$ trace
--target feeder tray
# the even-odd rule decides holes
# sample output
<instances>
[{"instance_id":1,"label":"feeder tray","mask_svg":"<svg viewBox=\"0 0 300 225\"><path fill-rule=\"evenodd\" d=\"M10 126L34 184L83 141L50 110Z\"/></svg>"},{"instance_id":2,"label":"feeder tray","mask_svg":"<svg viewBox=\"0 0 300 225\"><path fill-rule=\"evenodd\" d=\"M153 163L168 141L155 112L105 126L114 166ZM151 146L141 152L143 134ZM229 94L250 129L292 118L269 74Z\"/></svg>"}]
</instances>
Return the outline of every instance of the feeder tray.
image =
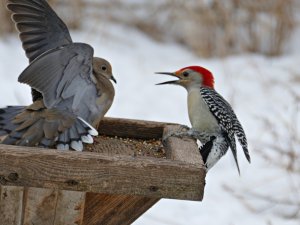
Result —
<instances>
[{"instance_id":1,"label":"feeder tray","mask_svg":"<svg viewBox=\"0 0 300 225\"><path fill-rule=\"evenodd\" d=\"M84 152L64 151L5 145L0 145L0 224L11 225L23 224L48 225L66 225L71 224L82 225L105 224L130 224L156 203L159 199L164 198L201 201L203 197L206 172L195 139L170 137L162 144L162 139L167 133L180 130L181 126L177 124L164 123L126 119L106 118L101 121L99 128L100 135L96 137L93 145L86 145Z\"/></svg>"}]
</instances>

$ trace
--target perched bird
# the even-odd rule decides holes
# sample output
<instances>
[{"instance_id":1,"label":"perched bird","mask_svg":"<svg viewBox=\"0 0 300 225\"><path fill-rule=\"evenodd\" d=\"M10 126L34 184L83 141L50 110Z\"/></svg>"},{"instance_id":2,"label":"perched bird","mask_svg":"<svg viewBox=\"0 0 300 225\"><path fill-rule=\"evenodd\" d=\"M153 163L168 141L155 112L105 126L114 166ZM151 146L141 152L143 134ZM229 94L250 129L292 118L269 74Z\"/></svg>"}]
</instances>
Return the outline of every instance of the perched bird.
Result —
<instances>
[{"instance_id":1,"label":"perched bird","mask_svg":"<svg viewBox=\"0 0 300 225\"><path fill-rule=\"evenodd\" d=\"M8 144L26 146L55 147L62 150L73 149L79 151L83 150L83 143L93 143L93 136L97 135L97 125L111 106L114 98L114 88L109 79L116 82L112 74L112 68L109 62L101 58L93 57L94 50L90 45L83 43L74 43L71 38L67 27L51 8L45 0L8 0L7 8L13 13L12 18L19 32L22 43L30 64L19 76L18 81L30 85L32 90L33 103L29 106L10 106L6 108L0 109L0 135L7 135L2 144Z\"/></svg>"},{"instance_id":2,"label":"perched bird","mask_svg":"<svg viewBox=\"0 0 300 225\"><path fill-rule=\"evenodd\" d=\"M199 139L203 146L199 149L206 167L208 170L214 166L230 147L234 157L238 171L240 171L237 159L236 145L235 136L236 136L243 149L245 155L250 164L250 156L248 151L246 135L230 104L220 95L214 90L214 78L212 73L208 70L199 66L189 66L181 69L173 73L167 72L159 72L156 74L163 74L176 77L178 80L164 82L157 85L172 84L179 85L185 88L188 93L188 112L190 121L192 125L192 129L185 132L170 134L170 136L182 136L187 135Z\"/></svg>"}]
</instances>

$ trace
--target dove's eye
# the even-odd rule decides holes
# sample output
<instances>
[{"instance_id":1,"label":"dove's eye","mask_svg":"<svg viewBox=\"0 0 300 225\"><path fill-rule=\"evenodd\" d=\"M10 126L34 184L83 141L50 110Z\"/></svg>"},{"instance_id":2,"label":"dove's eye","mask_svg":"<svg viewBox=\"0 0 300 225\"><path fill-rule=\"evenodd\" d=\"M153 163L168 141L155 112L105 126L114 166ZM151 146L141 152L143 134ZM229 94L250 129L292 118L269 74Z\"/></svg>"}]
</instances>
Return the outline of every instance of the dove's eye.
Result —
<instances>
[{"instance_id":1,"label":"dove's eye","mask_svg":"<svg viewBox=\"0 0 300 225\"><path fill-rule=\"evenodd\" d=\"M107 69L108 68L104 65L102 65L101 68L102 71L106 71Z\"/></svg>"}]
</instances>

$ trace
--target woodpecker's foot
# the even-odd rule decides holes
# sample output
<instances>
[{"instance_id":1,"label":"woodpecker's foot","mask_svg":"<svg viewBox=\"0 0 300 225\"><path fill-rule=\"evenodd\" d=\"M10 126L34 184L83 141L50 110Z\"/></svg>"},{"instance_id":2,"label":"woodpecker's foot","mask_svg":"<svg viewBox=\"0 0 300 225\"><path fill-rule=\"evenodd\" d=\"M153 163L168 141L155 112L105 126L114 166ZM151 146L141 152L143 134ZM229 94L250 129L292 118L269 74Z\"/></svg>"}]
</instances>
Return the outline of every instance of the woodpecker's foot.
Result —
<instances>
[{"instance_id":1,"label":"woodpecker's foot","mask_svg":"<svg viewBox=\"0 0 300 225\"><path fill-rule=\"evenodd\" d=\"M184 132L182 131L187 131L191 129L193 129L188 126L184 125L180 125L180 131Z\"/></svg>"},{"instance_id":2,"label":"woodpecker's foot","mask_svg":"<svg viewBox=\"0 0 300 225\"><path fill-rule=\"evenodd\" d=\"M168 133L170 134L168 134L164 136L162 141L165 142L166 142L168 138L173 137L183 138L184 137L191 137L195 139L201 139L202 136L203 138L203 134L200 132L186 126L182 126L182 127L179 131Z\"/></svg>"},{"instance_id":3,"label":"woodpecker's foot","mask_svg":"<svg viewBox=\"0 0 300 225\"><path fill-rule=\"evenodd\" d=\"M182 138L187 131L191 129L189 127L185 125L181 125L179 130L175 132L170 132L165 135L162 140L163 144L164 143L166 142L168 138L173 137L180 137Z\"/></svg>"},{"instance_id":4,"label":"woodpecker's foot","mask_svg":"<svg viewBox=\"0 0 300 225\"><path fill-rule=\"evenodd\" d=\"M188 137L192 137L192 138L200 140L204 138L205 138L206 134L202 132L196 131L198 130L191 129L189 131L188 129L187 135Z\"/></svg>"}]
</instances>

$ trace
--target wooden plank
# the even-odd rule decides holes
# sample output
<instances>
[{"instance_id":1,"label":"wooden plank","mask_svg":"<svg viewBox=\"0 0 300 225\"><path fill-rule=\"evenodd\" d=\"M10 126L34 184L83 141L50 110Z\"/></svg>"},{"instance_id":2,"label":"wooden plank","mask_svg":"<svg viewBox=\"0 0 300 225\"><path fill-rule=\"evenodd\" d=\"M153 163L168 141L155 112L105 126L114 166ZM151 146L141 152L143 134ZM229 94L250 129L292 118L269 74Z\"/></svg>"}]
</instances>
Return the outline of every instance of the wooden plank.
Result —
<instances>
[{"instance_id":1,"label":"wooden plank","mask_svg":"<svg viewBox=\"0 0 300 225\"><path fill-rule=\"evenodd\" d=\"M197 165L201 167L202 168L199 172L199 176L201 183L201 188L204 188L201 190L202 196L199 198L203 199L203 195L204 191L205 183L206 170L200 152L199 154L198 146L196 142L193 138L187 137L180 138L176 137L169 137L165 142L165 146L166 150L167 158L174 160L178 160L184 162L186 162L192 165ZM182 130L180 125L167 125L164 129L163 135L164 137L169 134L175 132L180 131Z\"/></svg>"},{"instance_id":2,"label":"wooden plank","mask_svg":"<svg viewBox=\"0 0 300 225\"><path fill-rule=\"evenodd\" d=\"M193 200L201 200L204 181L201 175L203 168L200 164L188 164L184 162L148 157L135 157L119 155L117 156L108 156L97 153L79 152L50 150L4 145L0 145L0 173L5 179L9 176L15 175L16 179L6 181L5 185L21 186L40 187L54 189L116 194L141 195L147 197L162 198L169 198Z\"/></svg>"},{"instance_id":3,"label":"wooden plank","mask_svg":"<svg viewBox=\"0 0 300 225\"><path fill-rule=\"evenodd\" d=\"M66 191L60 191L51 189L33 188L25 188L24 195L24 212L22 225L42 224L45 225L81 225L82 223L84 205L85 197L85 193L80 192Z\"/></svg>"},{"instance_id":4,"label":"wooden plank","mask_svg":"<svg viewBox=\"0 0 300 225\"><path fill-rule=\"evenodd\" d=\"M85 198L86 194L84 192L66 191L58 191L58 195L57 200L55 217L53 225L82 225L82 222L84 210Z\"/></svg>"},{"instance_id":5,"label":"wooden plank","mask_svg":"<svg viewBox=\"0 0 300 225\"><path fill-rule=\"evenodd\" d=\"M57 200L58 192L57 190L44 189L38 188L25 188L24 193L24 212L23 225L41 224L46 225L53 225L53 223L55 216L55 209Z\"/></svg>"},{"instance_id":6,"label":"wooden plank","mask_svg":"<svg viewBox=\"0 0 300 225\"><path fill-rule=\"evenodd\" d=\"M204 164L200 152L199 154L198 146L196 142L197 141L192 138L188 137L178 138L180 137L169 137L166 141L165 146L167 150L166 152L167 154L167 158L181 161L193 164L200 164L204 169ZM182 131L182 129L180 125L166 125L163 132L163 137L171 133Z\"/></svg>"},{"instance_id":7,"label":"wooden plank","mask_svg":"<svg viewBox=\"0 0 300 225\"><path fill-rule=\"evenodd\" d=\"M99 127L99 133L102 134L113 136L126 137L132 138L151 139L156 139L161 138L163 134L163 130L166 124L166 123L138 120L127 119L113 118L105 118L100 122Z\"/></svg>"},{"instance_id":8,"label":"wooden plank","mask_svg":"<svg viewBox=\"0 0 300 225\"><path fill-rule=\"evenodd\" d=\"M122 195L113 195L101 194L87 193L86 200L84 217L83 221L83 225L100 225L104 224L109 225L128 225L135 221L139 217L146 211L156 203L160 199L136 196Z\"/></svg>"},{"instance_id":9,"label":"wooden plank","mask_svg":"<svg viewBox=\"0 0 300 225\"><path fill-rule=\"evenodd\" d=\"M16 187L0 186L0 224L3 225L21 225L22 219L23 191L23 187Z\"/></svg>"}]
</instances>

